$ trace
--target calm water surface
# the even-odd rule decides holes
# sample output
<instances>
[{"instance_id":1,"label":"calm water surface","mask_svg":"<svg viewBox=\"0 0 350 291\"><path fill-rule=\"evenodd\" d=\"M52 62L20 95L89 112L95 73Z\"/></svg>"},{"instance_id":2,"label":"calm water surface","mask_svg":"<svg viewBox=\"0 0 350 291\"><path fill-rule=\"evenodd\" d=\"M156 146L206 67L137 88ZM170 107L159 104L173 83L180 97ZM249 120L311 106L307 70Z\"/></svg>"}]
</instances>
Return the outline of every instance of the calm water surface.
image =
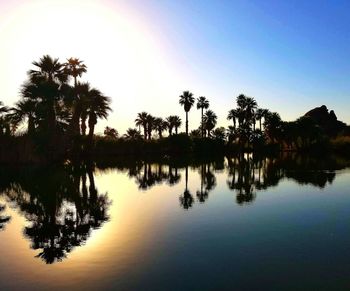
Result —
<instances>
[{"instance_id":1,"label":"calm water surface","mask_svg":"<svg viewBox=\"0 0 350 291\"><path fill-rule=\"evenodd\" d=\"M0 169L0 290L26 289L31 290L72 288L76 289L153 290L329 290L350 289L350 171L347 162L339 159L315 160L295 157L279 158L256 158L245 156L237 158L224 158L209 162L193 161L189 162L167 161L160 163L140 161L117 163L110 166L93 164L74 166L68 164L59 169Z\"/></svg>"}]
</instances>

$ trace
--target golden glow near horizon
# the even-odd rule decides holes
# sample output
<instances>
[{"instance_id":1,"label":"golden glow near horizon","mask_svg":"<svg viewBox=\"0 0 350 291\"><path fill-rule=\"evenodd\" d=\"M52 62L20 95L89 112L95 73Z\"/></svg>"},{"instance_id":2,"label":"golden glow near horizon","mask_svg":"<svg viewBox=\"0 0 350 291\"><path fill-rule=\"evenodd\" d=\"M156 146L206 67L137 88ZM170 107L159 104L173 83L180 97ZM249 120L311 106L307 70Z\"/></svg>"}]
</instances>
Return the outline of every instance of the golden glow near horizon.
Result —
<instances>
[{"instance_id":1,"label":"golden glow near horizon","mask_svg":"<svg viewBox=\"0 0 350 291\"><path fill-rule=\"evenodd\" d=\"M169 105L168 98L170 92L174 92L173 105L177 104L177 96L181 91L176 75L173 71L162 53L161 44L147 29L147 25L135 16L130 14L125 7L117 2L101 1L55 1L36 0L38 1L22 1L15 4L0 3L3 8L7 8L5 17L0 22L0 39L2 47L0 75L2 86L0 99L7 105L13 105L18 99L20 85L25 81L27 71L32 68L31 63L45 54L60 58L62 62L71 57L77 57L84 61L88 68L88 72L83 76L83 80L89 81L93 87L100 89L103 93L112 98L112 113L107 121L97 123L99 132L106 125L115 127L122 132L128 127L134 126L134 122L137 112L144 111L165 116L171 114L182 114L180 106L175 112Z\"/></svg>"}]
</instances>

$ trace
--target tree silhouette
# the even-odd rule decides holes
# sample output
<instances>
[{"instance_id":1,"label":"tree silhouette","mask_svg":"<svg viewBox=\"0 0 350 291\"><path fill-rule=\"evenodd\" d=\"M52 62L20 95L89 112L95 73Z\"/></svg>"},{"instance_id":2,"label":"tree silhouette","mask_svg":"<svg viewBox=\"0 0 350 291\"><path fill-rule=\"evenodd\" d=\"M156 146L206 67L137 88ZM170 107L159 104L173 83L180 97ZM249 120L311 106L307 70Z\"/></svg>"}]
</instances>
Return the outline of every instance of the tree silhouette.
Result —
<instances>
[{"instance_id":1,"label":"tree silhouette","mask_svg":"<svg viewBox=\"0 0 350 291\"><path fill-rule=\"evenodd\" d=\"M204 137L203 118L203 110L209 108L209 101L203 96L202 96L197 99L197 109L201 109L201 135L202 139Z\"/></svg>"},{"instance_id":2,"label":"tree silhouette","mask_svg":"<svg viewBox=\"0 0 350 291\"><path fill-rule=\"evenodd\" d=\"M181 195L179 199L180 201L180 205L186 210L187 210L192 207L194 200L191 194L188 189L188 166L186 166L185 169L185 188L184 192L182 196Z\"/></svg>"},{"instance_id":3,"label":"tree silhouette","mask_svg":"<svg viewBox=\"0 0 350 291\"><path fill-rule=\"evenodd\" d=\"M142 126L144 130L144 138L146 141L147 137L147 129L148 119L147 119L149 114L146 112L140 112L142 113L138 113L137 118L136 117L135 122L136 126Z\"/></svg>"},{"instance_id":4,"label":"tree silhouette","mask_svg":"<svg viewBox=\"0 0 350 291\"><path fill-rule=\"evenodd\" d=\"M179 104L183 106L186 114L186 135L188 135L188 113L193 105L194 105L195 100L192 93L188 91L184 91L180 97Z\"/></svg>"},{"instance_id":5,"label":"tree silhouette","mask_svg":"<svg viewBox=\"0 0 350 291\"><path fill-rule=\"evenodd\" d=\"M125 135L123 136L128 140L138 140L142 138L140 133L137 129L129 128L128 128Z\"/></svg>"},{"instance_id":6,"label":"tree silhouette","mask_svg":"<svg viewBox=\"0 0 350 291\"><path fill-rule=\"evenodd\" d=\"M79 125L79 121L81 113L81 106L82 106L79 94L77 79L77 78L82 76L82 74L87 72L87 68L85 64L80 60L77 58L69 58L65 64L64 65L64 70L66 74L73 77L74 81L74 97L72 109L73 111L70 125L72 130L73 134L79 134L80 130Z\"/></svg>"},{"instance_id":7,"label":"tree silhouette","mask_svg":"<svg viewBox=\"0 0 350 291\"><path fill-rule=\"evenodd\" d=\"M208 137L212 136L210 135L211 131L215 126L217 122L217 117L215 113L211 110L207 110L203 117L204 127L207 131L208 133Z\"/></svg>"}]
</instances>

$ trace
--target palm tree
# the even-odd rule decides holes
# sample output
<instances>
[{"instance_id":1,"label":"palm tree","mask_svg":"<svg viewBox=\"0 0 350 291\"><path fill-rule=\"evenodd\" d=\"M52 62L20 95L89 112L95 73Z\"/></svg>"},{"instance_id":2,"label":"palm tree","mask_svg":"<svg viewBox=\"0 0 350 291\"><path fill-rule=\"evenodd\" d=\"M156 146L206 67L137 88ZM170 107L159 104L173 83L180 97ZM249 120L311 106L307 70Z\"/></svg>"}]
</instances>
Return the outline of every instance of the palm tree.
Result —
<instances>
[{"instance_id":1,"label":"palm tree","mask_svg":"<svg viewBox=\"0 0 350 291\"><path fill-rule=\"evenodd\" d=\"M210 133L211 131L215 126L217 122L217 117L215 113L211 110L208 110L204 115L203 122L204 120L204 126L205 128L208 132L208 137L210 137Z\"/></svg>"},{"instance_id":2,"label":"palm tree","mask_svg":"<svg viewBox=\"0 0 350 291\"><path fill-rule=\"evenodd\" d=\"M264 113L264 109L260 108L258 108L255 113L255 117L258 122L259 120L259 126L261 132L262 130L262 125L261 121L263 117Z\"/></svg>"},{"instance_id":3,"label":"palm tree","mask_svg":"<svg viewBox=\"0 0 350 291\"><path fill-rule=\"evenodd\" d=\"M172 135L172 131L174 127L175 129L176 135L178 132L178 127L180 127L182 123L182 122L179 116L175 115L170 115L172 116L168 116L166 119L169 132L169 135Z\"/></svg>"},{"instance_id":4,"label":"palm tree","mask_svg":"<svg viewBox=\"0 0 350 291\"><path fill-rule=\"evenodd\" d=\"M91 89L89 92L88 109L88 115L87 113L89 120L88 119L89 131L89 138L91 142L94 134L94 129L98 118L102 118L106 119L108 115L108 112L112 110L109 106L110 102L110 98L106 96L103 95L99 90L95 89Z\"/></svg>"},{"instance_id":5,"label":"palm tree","mask_svg":"<svg viewBox=\"0 0 350 291\"><path fill-rule=\"evenodd\" d=\"M167 125L169 132L169 136L173 135L172 134L172 131L174 127L172 120L173 120L173 116L168 116L166 119Z\"/></svg>"},{"instance_id":6,"label":"palm tree","mask_svg":"<svg viewBox=\"0 0 350 291\"><path fill-rule=\"evenodd\" d=\"M183 106L186 114L186 135L188 135L188 113L193 105L195 101L195 100L192 93L188 91L184 91L182 95L180 95L180 97L179 104Z\"/></svg>"},{"instance_id":7,"label":"palm tree","mask_svg":"<svg viewBox=\"0 0 350 291\"><path fill-rule=\"evenodd\" d=\"M136 140L141 139L141 137L140 133L137 129L129 128L128 128L125 135L124 136L126 139L131 140Z\"/></svg>"},{"instance_id":8,"label":"palm tree","mask_svg":"<svg viewBox=\"0 0 350 291\"><path fill-rule=\"evenodd\" d=\"M19 125L27 118L28 122L27 131L28 135L30 135L34 133L35 129L35 115L37 106L37 102L35 100L29 99L22 99L16 103L15 107L11 108L11 111L10 118L12 122L15 126L16 127Z\"/></svg>"},{"instance_id":9,"label":"palm tree","mask_svg":"<svg viewBox=\"0 0 350 291\"><path fill-rule=\"evenodd\" d=\"M81 77L83 73L85 73L87 72L86 68L87 69L86 65L82 61L77 58L69 58L65 64L64 63L65 68L64 68L66 73L74 78L74 87L76 87L77 83L77 77Z\"/></svg>"},{"instance_id":10,"label":"palm tree","mask_svg":"<svg viewBox=\"0 0 350 291\"><path fill-rule=\"evenodd\" d=\"M147 121L147 131L148 139L151 140L152 132L155 128L154 121L155 123L155 117L154 117L150 114L149 113L146 119Z\"/></svg>"},{"instance_id":11,"label":"palm tree","mask_svg":"<svg viewBox=\"0 0 350 291\"><path fill-rule=\"evenodd\" d=\"M79 104L80 98L79 94L79 90L77 90L78 85L77 81L77 77L81 77L83 73L87 72L86 68L86 66L83 62L76 58L71 58L67 60L67 61L64 65L64 69L66 73L74 78L74 94L73 107L72 105L73 112L71 122L71 128L74 134L79 134L79 121L81 110L81 105Z\"/></svg>"},{"instance_id":12,"label":"palm tree","mask_svg":"<svg viewBox=\"0 0 350 291\"><path fill-rule=\"evenodd\" d=\"M204 134L203 121L203 110L209 108L209 101L205 98L207 97L202 96L197 99L197 109L201 109L201 135L203 139Z\"/></svg>"},{"instance_id":13,"label":"palm tree","mask_svg":"<svg viewBox=\"0 0 350 291\"><path fill-rule=\"evenodd\" d=\"M233 127L236 128L236 118L238 118L238 111L235 109L231 109L228 114L227 119L227 120L231 120L232 118L233 123Z\"/></svg>"},{"instance_id":14,"label":"palm tree","mask_svg":"<svg viewBox=\"0 0 350 291\"><path fill-rule=\"evenodd\" d=\"M264 124L265 132L268 138L273 142L275 142L279 137L281 129L282 122L280 116L277 112L266 114Z\"/></svg>"},{"instance_id":15,"label":"palm tree","mask_svg":"<svg viewBox=\"0 0 350 291\"><path fill-rule=\"evenodd\" d=\"M35 70L30 70L28 73L31 83L36 85L38 89L38 96L35 97L41 97L46 105L47 127L49 131L54 131L56 124L56 104L60 96L60 89L61 85L67 81L68 77L67 73L64 70L64 66L59 62L57 58L53 60L49 55L45 55L37 62L33 62L33 65L38 68Z\"/></svg>"},{"instance_id":16,"label":"palm tree","mask_svg":"<svg viewBox=\"0 0 350 291\"><path fill-rule=\"evenodd\" d=\"M137 118L136 117L135 122L136 126L142 126L144 130L144 137L145 141L147 138L147 118L149 114L146 112L140 112L142 113L138 113Z\"/></svg>"},{"instance_id":17,"label":"palm tree","mask_svg":"<svg viewBox=\"0 0 350 291\"><path fill-rule=\"evenodd\" d=\"M159 138L162 138L162 132L167 129L168 126L167 122L162 119L163 118L158 117L156 119L155 117L154 123L154 127L158 132Z\"/></svg>"},{"instance_id":18,"label":"palm tree","mask_svg":"<svg viewBox=\"0 0 350 291\"><path fill-rule=\"evenodd\" d=\"M181 126L182 122L181 118L179 116L175 115L173 121L173 125L175 129L175 134L178 134L178 128Z\"/></svg>"}]
</instances>

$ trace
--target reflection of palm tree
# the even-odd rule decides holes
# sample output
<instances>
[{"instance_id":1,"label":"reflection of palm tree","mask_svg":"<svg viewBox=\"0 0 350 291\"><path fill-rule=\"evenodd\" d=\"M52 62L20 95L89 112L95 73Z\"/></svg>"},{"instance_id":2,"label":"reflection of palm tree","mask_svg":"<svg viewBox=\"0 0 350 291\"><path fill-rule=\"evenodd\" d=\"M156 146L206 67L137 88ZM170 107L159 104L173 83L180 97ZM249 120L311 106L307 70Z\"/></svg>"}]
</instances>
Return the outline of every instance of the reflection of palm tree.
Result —
<instances>
[{"instance_id":1,"label":"reflection of palm tree","mask_svg":"<svg viewBox=\"0 0 350 291\"><path fill-rule=\"evenodd\" d=\"M185 171L185 190L182 196L180 196L180 204L183 208L187 210L188 209L192 207L194 200L191 194L188 189L188 166L186 166Z\"/></svg>"},{"instance_id":2,"label":"reflection of palm tree","mask_svg":"<svg viewBox=\"0 0 350 291\"><path fill-rule=\"evenodd\" d=\"M29 177L20 175L18 183L12 183L9 189L5 192L9 199L17 204L20 210L30 222L29 226L25 227L24 232L25 236L31 240L33 249L41 249L37 256L49 264L63 260L72 249L83 244L88 238L92 230L101 226L103 222L108 221L107 210L110 203L106 194L102 195L99 194L95 184L92 164L84 164L80 165L68 166L66 170L58 170L36 173L31 173ZM87 186L87 175L89 178L89 189ZM82 185L81 191L79 186Z\"/></svg>"},{"instance_id":3,"label":"reflection of palm tree","mask_svg":"<svg viewBox=\"0 0 350 291\"><path fill-rule=\"evenodd\" d=\"M196 192L197 197L199 202L204 203L207 198L209 193L207 189L204 189L205 170L205 165L201 165L201 169L200 174L201 185L200 190Z\"/></svg>"},{"instance_id":4,"label":"reflection of palm tree","mask_svg":"<svg viewBox=\"0 0 350 291\"><path fill-rule=\"evenodd\" d=\"M178 172L178 171L177 167L174 168L174 172L173 173L173 168L170 164L169 166L168 173L168 183L171 185L177 184L181 178L181 176Z\"/></svg>"},{"instance_id":5,"label":"reflection of palm tree","mask_svg":"<svg viewBox=\"0 0 350 291\"><path fill-rule=\"evenodd\" d=\"M249 203L254 200L256 195L254 191L255 191L255 178L253 165L253 161L248 157L246 160L242 155L238 159L234 158L235 159L228 159L229 174L233 178L227 182L229 189L236 191L236 199L237 203L241 205L245 203Z\"/></svg>"},{"instance_id":6,"label":"reflection of palm tree","mask_svg":"<svg viewBox=\"0 0 350 291\"><path fill-rule=\"evenodd\" d=\"M188 135L188 113L193 105L195 101L195 100L192 93L188 91L184 91L182 95L180 95L180 97L179 104L183 106L186 114L186 125L185 123L186 129L186 135Z\"/></svg>"}]
</instances>

